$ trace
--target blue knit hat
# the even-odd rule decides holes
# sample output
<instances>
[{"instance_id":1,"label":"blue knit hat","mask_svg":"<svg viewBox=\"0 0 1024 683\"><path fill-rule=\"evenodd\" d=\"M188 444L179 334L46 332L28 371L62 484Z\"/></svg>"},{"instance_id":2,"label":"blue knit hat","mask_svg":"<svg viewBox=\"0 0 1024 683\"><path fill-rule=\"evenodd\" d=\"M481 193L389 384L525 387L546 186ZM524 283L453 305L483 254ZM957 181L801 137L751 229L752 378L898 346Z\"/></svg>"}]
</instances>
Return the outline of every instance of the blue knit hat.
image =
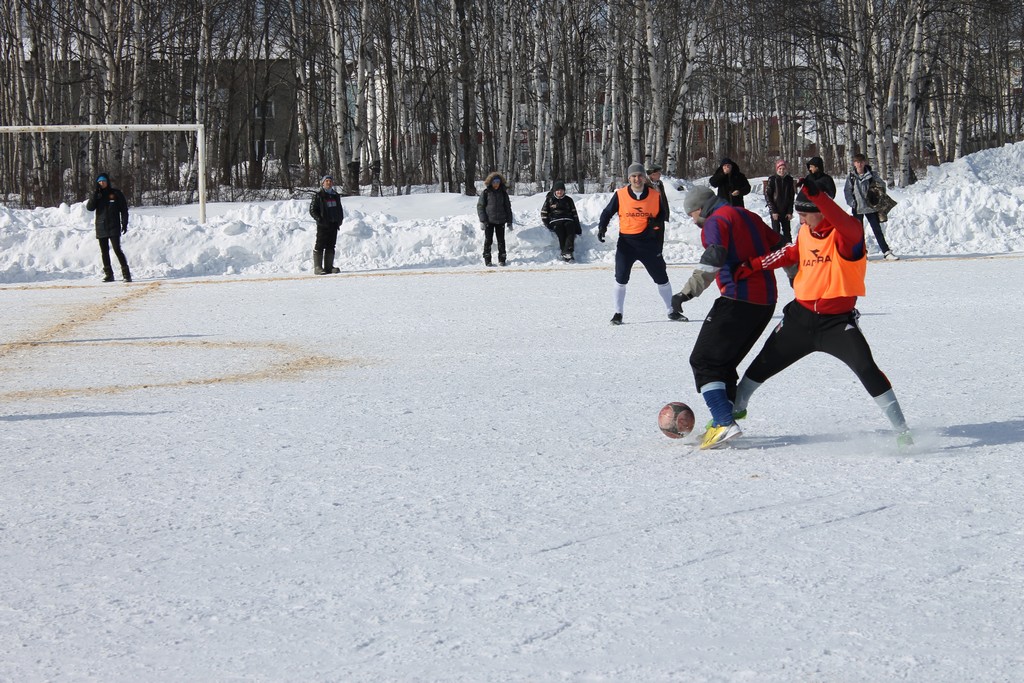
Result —
<instances>
[{"instance_id":1,"label":"blue knit hat","mask_svg":"<svg viewBox=\"0 0 1024 683\"><path fill-rule=\"evenodd\" d=\"M106 181L109 182L109 180L106 174L101 174L96 178L96 182Z\"/></svg>"}]
</instances>

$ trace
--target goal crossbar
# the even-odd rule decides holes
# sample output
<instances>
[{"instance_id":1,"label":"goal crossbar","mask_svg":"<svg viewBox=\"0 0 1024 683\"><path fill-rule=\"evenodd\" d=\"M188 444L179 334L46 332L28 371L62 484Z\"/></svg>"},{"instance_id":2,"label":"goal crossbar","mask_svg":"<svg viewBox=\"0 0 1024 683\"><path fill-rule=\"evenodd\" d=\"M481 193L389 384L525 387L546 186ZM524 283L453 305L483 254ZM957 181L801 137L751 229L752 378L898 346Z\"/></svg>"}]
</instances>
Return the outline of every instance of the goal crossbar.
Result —
<instances>
[{"instance_id":1,"label":"goal crossbar","mask_svg":"<svg viewBox=\"0 0 1024 683\"><path fill-rule=\"evenodd\" d=\"M0 133L91 132L195 132L197 136L199 215L200 223L206 223L206 157L204 124L85 124L81 125L71 124L61 125L40 125L0 126Z\"/></svg>"}]
</instances>

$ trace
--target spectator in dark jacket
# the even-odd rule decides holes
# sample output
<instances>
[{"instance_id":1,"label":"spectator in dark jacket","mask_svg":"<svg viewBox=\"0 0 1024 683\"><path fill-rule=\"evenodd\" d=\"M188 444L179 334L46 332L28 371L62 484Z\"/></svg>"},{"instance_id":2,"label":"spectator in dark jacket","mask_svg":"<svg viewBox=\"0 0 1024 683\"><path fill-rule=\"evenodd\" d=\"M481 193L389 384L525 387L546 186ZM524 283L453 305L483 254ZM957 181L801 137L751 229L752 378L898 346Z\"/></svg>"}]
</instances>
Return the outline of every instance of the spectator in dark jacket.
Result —
<instances>
[{"instance_id":1,"label":"spectator in dark jacket","mask_svg":"<svg viewBox=\"0 0 1024 683\"><path fill-rule=\"evenodd\" d=\"M112 186L108 174L100 173L97 177L93 195L88 201L86 207L88 211L95 211L95 234L100 243L102 261L104 270L103 282L112 282L114 278L109 252L112 247L121 267L124 282L132 282L128 263L120 244L120 237L127 232L129 216L127 201L123 193Z\"/></svg>"},{"instance_id":2,"label":"spectator in dark jacket","mask_svg":"<svg viewBox=\"0 0 1024 683\"><path fill-rule=\"evenodd\" d=\"M657 235L663 246L665 240L667 223L670 218L670 208L664 184L661 178L662 167L656 163L652 163L647 166L646 171L650 185L659 191L661 199L663 218L661 222L661 228Z\"/></svg>"},{"instance_id":3,"label":"spectator in dark jacket","mask_svg":"<svg viewBox=\"0 0 1024 683\"><path fill-rule=\"evenodd\" d=\"M792 243L791 224L795 194L795 183L788 171L788 164L784 159L778 159L775 164L775 173L768 178L765 193L765 197L771 218L771 228L780 234L785 243Z\"/></svg>"},{"instance_id":4,"label":"spectator in dark jacket","mask_svg":"<svg viewBox=\"0 0 1024 683\"><path fill-rule=\"evenodd\" d=\"M833 178L824 171L824 163L821 157L816 156L811 158L806 165L808 172L808 177L812 178L817 186L830 197L834 199L836 194L836 186Z\"/></svg>"},{"instance_id":5,"label":"spectator in dark jacket","mask_svg":"<svg viewBox=\"0 0 1024 683\"><path fill-rule=\"evenodd\" d=\"M334 187L333 176L325 174L321 181L321 188L313 197L310 205L309 212L316 222L316 240L313 253L314 274L331 274L341 272L334 265L336 246L339 229L344 219L344 214L340 196Z\"/></svg>"},{"instance_id":6,"label":"spectator in dark jacket","mask_svg":"<svg viewBox=\"0 0 1024 683\"><path fill-rule=\"evenodd\" d=\"M581 229L574 201L566 194L564 181L555 181L541 208L541 218L544 225L558 236L561 259L567 262L574 262L574 244L576 235L581 234Z\"/></svg>"},{"instance_id":7,"label":"spectator in dark jacket","mask_svg":"<svg viewBox=\"0 0 1024 683\"><path fill-rule=\"evenodd\" d=\"M478 217L485 234L483 257L486 266L492 266L491 255L492 243L496 237L498 250L498 265L506 266L505 228L512 229L513 217L510 200L503 177L499 172L493 172L485 179L485 187L478 201L477 207Z\"/></svg>"},{"instance_id":8,"label":"spectator in dark jacket","mask_svg":"<svg viewBox=\"0 0 1024 683\"><path fill-rule=\"evenodd\" d=\"M744 207L743 197L751 192L751 187L749 181L736 164L730 158L723 158L720 166L710 178L709 183L712 187L717 188L717 194L734 206Z\"/></svg>"}]
</instances>

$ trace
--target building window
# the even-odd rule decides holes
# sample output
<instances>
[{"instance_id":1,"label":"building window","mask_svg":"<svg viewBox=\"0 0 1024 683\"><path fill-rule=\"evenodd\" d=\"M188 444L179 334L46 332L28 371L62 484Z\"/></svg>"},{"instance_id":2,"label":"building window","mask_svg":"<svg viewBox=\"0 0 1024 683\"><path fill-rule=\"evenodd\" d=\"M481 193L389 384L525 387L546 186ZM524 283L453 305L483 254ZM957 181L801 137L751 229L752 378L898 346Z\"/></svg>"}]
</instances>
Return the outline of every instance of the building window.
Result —
<instances>
[{"instance_id":1,"label":"building window","mask_svg":"<svg viewBox=\"0 0 1024 683\"><path fill-rule=\"evenodd\" d=\"M275 116L275 109L273 101L268 100L264 102L257 102L254 108L254 118L259 119L265 118L268 119L273 119Z\"/></svg>"},{"instance_id":2,"label":"building window","mask_svg":"<svg viewBox=\"0 0 1024 683\"><path fill-rule=\"evenodd\" d=\"M275 158L276 154L276 146L274 140L255 140L255 150L257 159L270 158Z\"/></svg>"}]
</instances>

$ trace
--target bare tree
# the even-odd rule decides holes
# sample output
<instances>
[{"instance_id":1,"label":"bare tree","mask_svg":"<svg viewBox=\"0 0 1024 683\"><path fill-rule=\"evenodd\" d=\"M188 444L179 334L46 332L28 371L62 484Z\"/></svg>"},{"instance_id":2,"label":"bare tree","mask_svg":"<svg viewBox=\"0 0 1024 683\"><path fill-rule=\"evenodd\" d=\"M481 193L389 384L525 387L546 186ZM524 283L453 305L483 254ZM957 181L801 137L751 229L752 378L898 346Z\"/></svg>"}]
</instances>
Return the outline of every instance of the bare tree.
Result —
<instances>
[{"instance_id":1,"label":"bare tree","mask_svg":"<svg viewBox=\"0 0 1024 683\"><path fill-rule=\"evenodd\" d=\"M462 0L267 0L249 4L220 0L117 0L76 6L65 0L11 0L0 15L0 123L205 123L214 193L224 198L309 186L326 170L342 175L349 193L368 181L372 192L408 192L415 183L471 194L484 170L501 169L514 181L544 189L553 178L613 186L630 160L654 161L680 176L708 174L723 155L733 157L754 173L770 172L771 157L822 155L831 169L844 168L852 151L865 151L876 170L903 185L918 167L1024 137L1024 92L1020 87L1024 48L1024 4L1013 0L810 0L800 5L684 0L513 0L483 5ZM117 174L135 200L193 198L197 183L196 144L188 135L89 134L0 136L0 186L8 189L4 200L29 205L77 199L99 166Z\"/></svg>"}]
</instances>

